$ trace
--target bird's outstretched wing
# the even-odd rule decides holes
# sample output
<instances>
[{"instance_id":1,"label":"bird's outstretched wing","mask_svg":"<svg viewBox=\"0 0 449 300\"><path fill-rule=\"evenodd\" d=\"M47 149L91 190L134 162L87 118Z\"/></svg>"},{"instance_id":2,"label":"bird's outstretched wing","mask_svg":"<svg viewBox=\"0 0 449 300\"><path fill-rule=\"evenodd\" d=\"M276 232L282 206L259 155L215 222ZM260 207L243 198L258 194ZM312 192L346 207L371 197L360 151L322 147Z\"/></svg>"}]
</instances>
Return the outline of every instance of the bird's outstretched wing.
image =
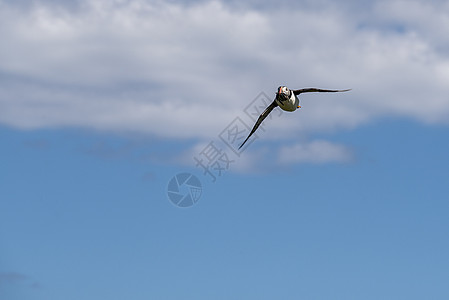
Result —
<instances>
[{"instance_id":1,"label":"bird's outstretched wing","mask_svg":"<svg viewBox=\"0 0 449 300\"><path fill-rule=\"evenodd\" d=\"M329 90L325 89L311 88L302 88L304 89L293 90L294 95L298 95L302 93L313 92L344 92L349 91L352 89L338 90Z\"/></svg>"},{"instance_id":2,"label":"bird's outstretched wing","mask_svg":"<svg viewBox=\"0 0 449 300\"><path fill-rule=\"evenodd\" d=\"M259 117L255 124L250 133L243 143L240 145L239 150L246 142L257 129L263 121L270 113L274 108L278 106L278 105L275 100L264 110L264 111Z\"/></svg>"}]
</instances>

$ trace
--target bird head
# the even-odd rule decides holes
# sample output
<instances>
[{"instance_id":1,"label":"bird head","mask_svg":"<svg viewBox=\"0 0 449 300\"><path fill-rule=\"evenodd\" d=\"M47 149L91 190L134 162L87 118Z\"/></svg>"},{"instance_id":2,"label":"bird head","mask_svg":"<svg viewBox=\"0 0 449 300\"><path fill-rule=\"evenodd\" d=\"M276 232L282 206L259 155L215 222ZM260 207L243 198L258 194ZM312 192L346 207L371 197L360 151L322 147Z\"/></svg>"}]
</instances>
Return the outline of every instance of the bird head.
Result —
<instances>
[{"instance_id":1,"label":"bird head","mask_svg":"<svg viewBox=\"0 0 449 300\"><path fill-rule=\"evenodd\" d=\"M281 102L288 100L291 96L292 91L290 90L285 86L279 86L276 94L276 98Z\"/></svg>"}]
</instances>

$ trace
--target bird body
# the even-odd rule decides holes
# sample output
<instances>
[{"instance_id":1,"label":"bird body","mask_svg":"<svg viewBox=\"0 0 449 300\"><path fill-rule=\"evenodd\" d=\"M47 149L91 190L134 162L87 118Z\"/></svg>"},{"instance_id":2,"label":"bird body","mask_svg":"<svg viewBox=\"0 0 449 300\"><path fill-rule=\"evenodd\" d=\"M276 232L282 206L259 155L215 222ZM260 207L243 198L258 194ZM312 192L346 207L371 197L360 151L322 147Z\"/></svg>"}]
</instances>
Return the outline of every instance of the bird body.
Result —
<instances>
[{"instance_id":1,"label":"bird body","mask_svg":"<svg viewBox=\"0 0 449 300\"><path fill-rule=\"evenodd\" d=\"M240 149L257 129L263 121L269 114L272 110L278 106L285 111L294 111L298 108L300 108L299 104L299 100L297 96L302 93L313 92L345 92L351 89L341 90L330 90L314 88L305 88L297 90L291 90L284 86L279 86L274 100L264 111L259 117L247 138L244 141L239 148Z\"/></svg>"},{"instance_id":2,"label":"bird body","mask_svg":"<svg viewBox=\"0 0 449 300\"><path fill-rule=\"evenodd\" d=\"M278 88L278 94L282 93L286 96L284 97L283 101L281 97L276 97L275 99L276 103L282 110L292 112L299 108L299 100L295 93L290 90L286 87L282 86Z\"/></svg>"}]
</instances>

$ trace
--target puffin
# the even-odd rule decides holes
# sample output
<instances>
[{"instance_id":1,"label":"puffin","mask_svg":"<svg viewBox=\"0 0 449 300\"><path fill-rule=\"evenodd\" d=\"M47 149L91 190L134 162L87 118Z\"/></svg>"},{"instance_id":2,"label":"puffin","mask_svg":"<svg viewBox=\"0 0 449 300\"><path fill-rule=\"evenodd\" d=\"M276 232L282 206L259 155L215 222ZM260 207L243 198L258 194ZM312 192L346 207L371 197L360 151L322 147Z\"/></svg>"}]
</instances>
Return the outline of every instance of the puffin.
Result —
<instances>
[{"instance_id":1,"label":"puffin","mask_svg":"<svg viewBox=\"0 0 449 300\"><path fill-rule=\"evenodd\" d=\"M247 138L244 141L240 146L239 149L243 147L243 146L252 135L258 128L265 118L270 114L272 110L278 106L285 111L292 112L301 107L299 104L299 100L298 95L302 93L315 92L346 92L352 89L338 90L334 90L314 88L306 88L295 90L291 90L285 86L279 86L277 90L275 98L271 104L267 107L259 117Z\"/></svg>"}]
</instances>

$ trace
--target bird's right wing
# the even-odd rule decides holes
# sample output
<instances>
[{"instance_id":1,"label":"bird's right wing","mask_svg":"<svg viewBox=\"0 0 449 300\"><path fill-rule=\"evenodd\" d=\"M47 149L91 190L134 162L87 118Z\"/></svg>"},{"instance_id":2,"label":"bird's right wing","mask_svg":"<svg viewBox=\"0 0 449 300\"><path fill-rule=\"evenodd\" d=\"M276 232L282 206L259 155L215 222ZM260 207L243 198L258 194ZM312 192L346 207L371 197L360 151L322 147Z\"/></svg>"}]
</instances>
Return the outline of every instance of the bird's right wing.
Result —
<instances>
[{"instance_id":1,"label":"bird's right wing","mask_svg":"<svg viewBox=\"0 0 449 300\"><path fill-rule=\"evenodd\" d=\"M258 128L263 121L271 112L274 108L278 106L278 105L275 100L265 109L265 110L259 117L255 124L250 133L243 143L241 145L239 148L240 149L246 142L251 136Z\"/></svg>"}]
</instances>

